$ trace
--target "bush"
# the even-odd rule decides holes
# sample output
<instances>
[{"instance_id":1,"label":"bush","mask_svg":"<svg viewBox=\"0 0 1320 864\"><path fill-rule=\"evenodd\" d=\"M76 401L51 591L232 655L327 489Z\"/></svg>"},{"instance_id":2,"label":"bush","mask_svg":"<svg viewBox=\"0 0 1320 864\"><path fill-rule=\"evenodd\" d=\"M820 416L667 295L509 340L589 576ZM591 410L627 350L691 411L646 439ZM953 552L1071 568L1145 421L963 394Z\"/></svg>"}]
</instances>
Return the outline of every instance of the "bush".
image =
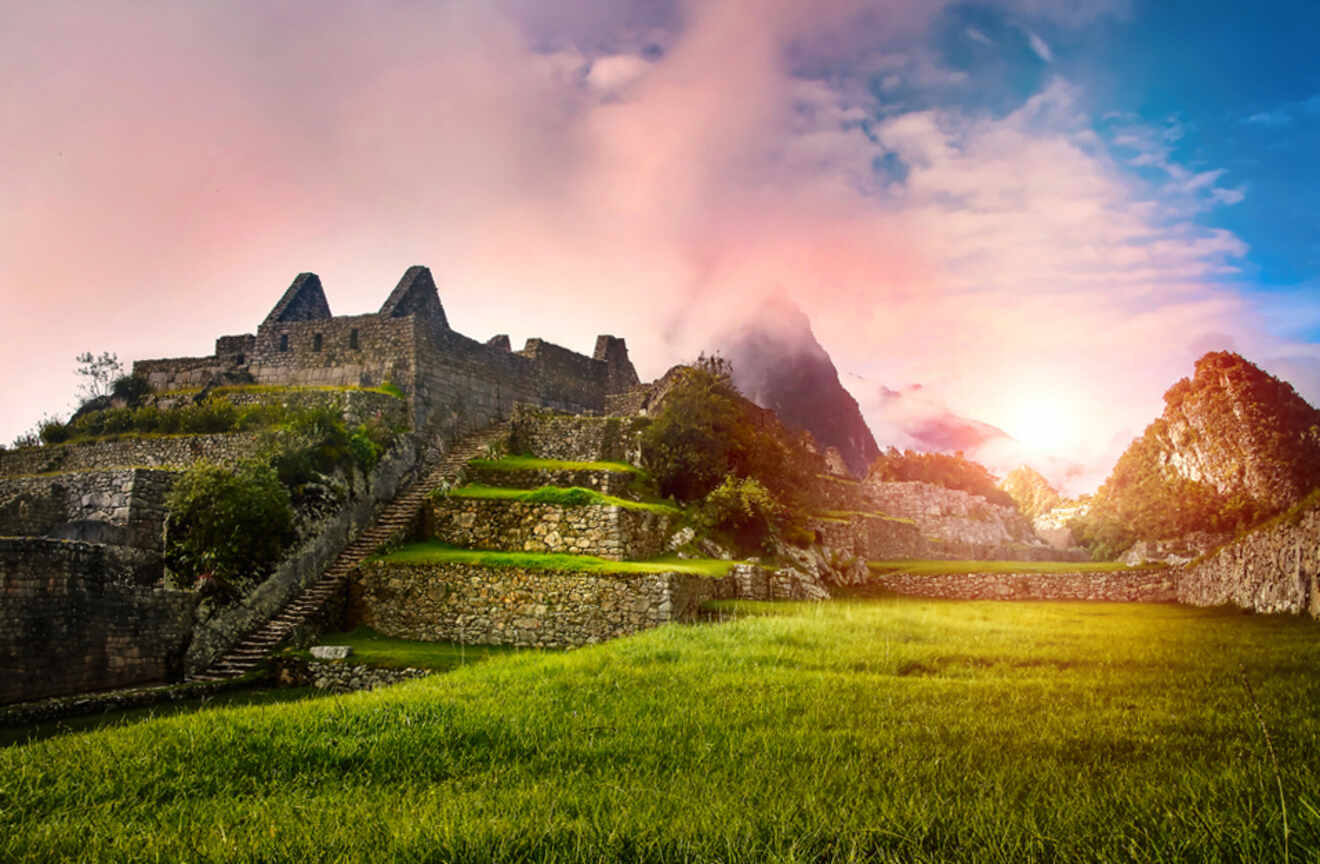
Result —
<instances>
[{"instance_id":1,"label":"bush","mask_svg":"<svg viewBox=\"0 0 1320 864\"><path fill-rule=\"evenodd\" d=\"M69 426L54 418L48 418L39 424L36 437L44 444L57 444L68 440L71 434ZM16 447L36 445L37 441L32 439L31 433L25 438L21 437L14 442Z\"/></svg>"},{"instance_id":2,"label":"bush","mask_svg":"<svg viewBox=\"0 0 1320 864\"><path fill-rule=\"evenodd\" d=\"M757 479L727 475L721 483L707 495L701 509L701 519L708 528L723 532L730 536L743 552L768 548L768 541L786 511Z\"/></svg>"},{"instance_id":3,"label":"bush","mask_svg":"<svg viewBox=\"0 0 1320 864\"><path fill-rule=\"evenodd\" d=\"M289 493L271 467L250 462L234 469L201 462L184 472L167 497L166 563L185 587L204 577L223 587L228 598L240 596L262 581L282 553L291 532L294 515Z\"/></svg>"},{"instance_id":4,"label":"bush","mask_svg":"<svg viewBox=\"0 0 1320 864\"><path fill-rule=\"evenodd\" d=\"M126 375L115 379L111 386L110 394L113 399L122 400L128 407L133 408L139 407L143 401L151 392L151 388L144 378L131 375Z\"/></svg>"}]
</instances>

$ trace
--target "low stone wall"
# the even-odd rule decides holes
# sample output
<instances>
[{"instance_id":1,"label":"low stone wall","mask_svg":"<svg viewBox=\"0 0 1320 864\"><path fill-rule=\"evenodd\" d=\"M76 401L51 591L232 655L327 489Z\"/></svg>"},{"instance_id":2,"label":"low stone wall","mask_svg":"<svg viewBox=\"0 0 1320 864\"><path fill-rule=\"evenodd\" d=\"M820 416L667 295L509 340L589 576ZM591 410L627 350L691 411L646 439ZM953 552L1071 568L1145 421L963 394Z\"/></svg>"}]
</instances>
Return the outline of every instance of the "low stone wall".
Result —
<instances>
[{"instance_id":1,"label":"low stone wall","mask_svg":"<svg viewBox=\"0 0 1320 864\"><path fill-rule=\"evenodd\" d=\"M431 502L428 523L431 536L448 544L471 549L563 553L594 555L613 560L639 560L652 558L662 554L670 523L670 518L657 512L607 505L570 506L498 500L449 497Z\"/></svg>"},{"instance_id":2,"label":"low stone wall","mask_svg":"<svg viewBox=\"0 0 1320 864\"><path fill-rule=\"evenodd\" d=\"M855 516L843 521L832 518L810 520L810 527L816 531L820 544L833 551L867 560L892 560L929 557L928 545L915 525L909 522L875 516Z\"/></svg>"},{"instance_id":3,"label":"low stone wall","mask_svg":"<svg viewBox=\"0 0 1320 864\"><path fill-rule=\"evenodd\" d=\"M594 417L560 413L519 403L514 408L511 419L510 452L533 455L542 458L575 461L620 461L636 464L640 463L640 433L650 421L636 417Z\"/></svg>"},{"instance_id":4,"label":"low stone wall","mask_svg":"<svg viewBox=\"0 0 1320 864\"><path fill-rule=\"evenodd\" d=\"M184 467L203 460L228 465L259 454L265 444L259 432L210 435L178 435L147 437L25 448L0 453L0 475L24 475L128 467Z\"/></svg>"},{"instance_id":5,"label":"low stone wall","mask_svg":"<svg viewBox=\"0 0 1320 864\"><path fill-rule=\"evenodd\" d=\"M663 624L694 618L702 602L720 595L722 581L684 574L595 574L514 568L492 568L460 564L404 565L370 562L361 567L354 588L352 622L364 624L385 635L420 640L547 647L568 647L598 642Z\"/></svg>"},{"instance_id":6,"label":"low stone wall","mask_svg":"<svg viewBox=\"0 0 1320 864\"><path fill-rule=\"evenodd\" d=\"M1243 608L1266 613L1305 613L1320 619L1320 507L1302 512L1295 520L1288 520L1257 530L1209 555L1182 568L1178 589L1178 601L1192 605L1203 606L1231 603Z\"/></svg>"},{"instance_id":7,"label":"low stone wall","mask_svg":"<svg viewBox=\"0 0 1320 864\"><path fill-rule=\"evenodd\" d=\"M967 600L1065 600L1140 602L1174 602L1178 599L1176 570L1168 569L1102 572L1030 573L915 574L898 572L875 576L870 582L872 586L911 596Z\"/></svg>"},{"instance_id":8,"label":"low stone wall","mask_svg":"<svg viewBox=\"0 0 1320 864\"><path fill-rule=\"evenodd\" d=\"M193 672L205 668L245 635L275 614L305 587L318 579L357 533L370 524L382 507L393 499L417 467L417 447L411 437L404 436L385 456L372 474L367 490L354 498L335 516L327 520L319 532L285 557L274 573L240 603L223 609L197 626L186 656L186 671Z\"/></svg>"},{"instance_id":9,"label":"low stone wall","mask_svg":"<svg viewBox=\"0 0 1320 864\"><path fill-rule=\"evenodd\" d=\"M178 675L189 636L196 597L190 592L173 591L137 583L141 575L134 552L96 544L55 540L0 538L0 691L0 704L164 680Z\"/></svg>"},{"instance_id":10,"label":"low stone wall","mask_svg":"<svg viewBox=\"0 0 1320 864\"><path fill-rule=\"evenodd\" d=\"M117 469L68 472L37 476L0 476L0 536L44 536L128 546L159 552L163 547L164 501L178 475L173 471L145 469Z\"/></svg>"},{"instance_id":11,"label":"low stone wall","mask_svg":"<svg viewBox=\"0 0 1320 864\"><path fill-rule=\"evenodd\" d=\"M275 677L282 686L309 686L336 693L370 690L433 674L425 670L411 667L399 669L376 667L343 661L323 661L307 660L296 657L277 657L275 663Z\"/></svg>"},{"instance_id":12,"label":"low stone wall","mask_svg":"<svg viewBox=\"0 0 1320 864\"><path fill-rule=\"evenodd\" d=\"M484 468L469 466L464 469L464 482L507 488L532 489L546 486L571 487L575 486L592 489L607 495L622 496L626 494L635 475L629 472L594 470L552 470L530 469L512 470Z\"/></svg>"}]
</instances>

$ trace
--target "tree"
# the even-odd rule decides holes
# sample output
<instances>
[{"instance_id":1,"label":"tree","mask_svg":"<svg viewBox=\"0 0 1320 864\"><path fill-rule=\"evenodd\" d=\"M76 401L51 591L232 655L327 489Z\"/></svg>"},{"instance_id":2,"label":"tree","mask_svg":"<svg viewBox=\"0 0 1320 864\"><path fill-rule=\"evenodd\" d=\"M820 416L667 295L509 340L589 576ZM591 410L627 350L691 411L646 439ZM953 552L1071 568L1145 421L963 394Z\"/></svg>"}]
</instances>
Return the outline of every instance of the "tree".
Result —
<instances>
[{"instance_id":1,"label":"tree","mask_svg":"<svg viewBox=\"0 0 1320 864\"><path fill-rule=\"evenodd\" d=\"M225 589L232 599L241 596L261 581L281 555L293 525L294 514L288 492L272 468L251 462L235 469L199 462L182 474L167 497L166 562L186 587L194 579L208 578Z\"/></svg>"},{"instance_id":2,"label":"tree","mask_svg":"<svg viewBox=\"0 0 1320 864\"><path fill-rule=\"evenodd\" d=\"M84 401L110 395L112 384L123 375L123 367L114 352L103 352L99 355L94 355L90 352L85 352L74 357L77 364L76 373L83 378L83 382L79 389Z\"/></svg>"}]
</instances>

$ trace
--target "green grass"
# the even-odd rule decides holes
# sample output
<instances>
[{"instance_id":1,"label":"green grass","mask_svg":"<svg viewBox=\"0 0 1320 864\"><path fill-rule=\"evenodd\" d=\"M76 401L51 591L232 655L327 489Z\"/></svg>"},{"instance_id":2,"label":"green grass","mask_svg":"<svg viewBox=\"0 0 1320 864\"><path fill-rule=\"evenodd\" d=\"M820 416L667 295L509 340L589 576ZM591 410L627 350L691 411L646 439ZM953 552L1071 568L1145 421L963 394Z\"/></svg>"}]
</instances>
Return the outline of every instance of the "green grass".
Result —
<instances>
[{"instance_id":1,"label":"green grass","mask_svg":"<svg viewBox=\"0 0 1320 864\"><path fill-rule=\"evenodd\" d=\"M250 688L226 690L212 695L136 708L110 710L19 726L0 726L0 746L31 742L58 735L122 727L132 724L165 717L247 705L268 705L302 700L327 695L311 687L248 687Z\"/></svg>"},{"instance_id":2,"label":"green grass","mask_svg":"<svg viewBox=\"0 0 1320 864\"><path fill-rule=\"evenodd\" d=\"M458 487L448 491L447 497L512 501L530 503L556 504L564 506L615 506L658 513L666 515L678 515L681 511L672 505L652 502L632 501L581 487L564 487L546 486L530 490L479 485L474 484Z\"/></svg>"},{"instance_id":3,"label":"green grass","mask_svg":"<svg viewBox=\"0 0 1320 864\"><path fill-rule=\"evenodd\" d=\"M545 459L528 456L514 456L503 456L498 459L473 459L468 462L470 467L486 470L515 471L596 471L633 474L642 473L640 469L625 462L601 461L577 461Z\"/></svg>"},{"instance_id":4,"label":"green grass","mask_svg":"<svg viewBox=\"0 0 1320 864\"><path fill-rule=\"evenodd\" d=\"M580 572L617 573L653 573L680 572L711 578L723 577L738 562L718 559L687 559L675 557L665 557L643 561L614 561L593 556L571 554L492 551L461 549L436 541L425 541L404 546L376 559L395 564L422 565L442 563L470 564L488 567L512 567Z\"/></svg>"},{"instance_id":5,"label":"green grass","mask_svg":"<svg viewBox=\"0 0 1320 864\"><path fill-rule=\"evenodd\" d=\"M439 672L451 670L468 664L511 653L520 650L509 646L477 645L465 645L447 642L425 642L384 636L366 627L359 627L349 632L323 634L316 640L319 645L349 645L352 650L346 662L392 668L420 668ZM310 659L310 652L300 651L299 656Z\"/></svg>"},{"instance_id":6,"label":"green grass","mask_svg":"<svg viewBox=\"0 0 1320 864\"><path fill-rule=\"evenodd\" d=\"M1262 732L1238 673L1244 665L1277 753L1295 863L1320 859L1320 631L1315 621L1165 605L986 603L894 599L851 603L738 605L756 614L720 625L668 626L627 639L565 653L522 653L382 690L291 704L217 710L42 741L0 750L0 860L254 861L1135 862L1283 860L1282 810Z\"/></svg>"},{"instance_id":7,"label":"green grass","mask_svg":"<svg viewBox=\"0 0 1320 864\"><path fill-rule=\"evenodd\" d=\"M875 573L901 572L937 575L983 573L1079 573L1124 572L1141 570L1160 569L1166 566L1160 563L1129 567L1121 562L1016 561L934 560L908 559L902 560L868 562L868 567Z\"/></svg>"}]
</instances>

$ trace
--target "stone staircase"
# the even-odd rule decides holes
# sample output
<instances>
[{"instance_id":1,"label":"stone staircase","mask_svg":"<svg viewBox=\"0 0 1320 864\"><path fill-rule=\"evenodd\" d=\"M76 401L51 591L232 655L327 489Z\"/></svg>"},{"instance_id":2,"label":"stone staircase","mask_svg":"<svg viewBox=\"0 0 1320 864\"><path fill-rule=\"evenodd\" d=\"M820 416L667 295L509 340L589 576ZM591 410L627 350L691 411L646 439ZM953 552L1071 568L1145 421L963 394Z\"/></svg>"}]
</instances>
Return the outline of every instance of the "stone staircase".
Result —
<instances>
[{"instance_id":1,"label":"stone staircase","mask_svg":"<svg viewBox=\"0 0 1320 864\"><path fill-rule=\"evenodd\" d=\"M347 546L318 580L309 584L277 613L206 668L187 677L187 681L216 681L238 677L256 668L298 628L321 610L329 600L344 588L352 571L377 549L411 529L429 493L439 485L455 482L470 459L480 456L488 445L509 434L509 424L503 421L460 439L430 471L410 485L382 510L374 522Z\"/></svg>"}]
</instances>

